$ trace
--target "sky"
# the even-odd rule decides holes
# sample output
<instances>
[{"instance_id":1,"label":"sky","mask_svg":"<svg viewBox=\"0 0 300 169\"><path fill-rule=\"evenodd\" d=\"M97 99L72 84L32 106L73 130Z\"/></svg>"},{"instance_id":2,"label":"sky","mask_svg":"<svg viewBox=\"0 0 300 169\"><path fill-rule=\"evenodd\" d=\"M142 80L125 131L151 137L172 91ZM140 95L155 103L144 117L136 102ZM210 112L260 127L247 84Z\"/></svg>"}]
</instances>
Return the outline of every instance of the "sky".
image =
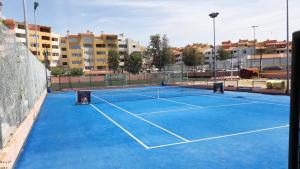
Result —
<instances>
[{"instance_id":1,"label":"sky","mask_svg":"<svg viewBox=\"0 0 300 169\"><path fill-rule=\"evenodd\" d=\"M256 38L259 40L274 39L281 40L286 40L286 0L31 0L26 0L28 19L29 23L33 23L33 3L36 1L40 4L37 11L37 24L51 26L55 32L64 36L68 30L73 34L81 32L91 31L96 34L105 33L119 34L123 33L130 38L140 42L147 46L149 42L149 36L155 34L167 34L171 46L176 47L182 47L188 44L197 43L213 43L213 24L212 20L208 15L213 12L219 12L220 14L216 19L216 39L217 43L228 40L235 42L241 39L254 39L252 25L259 26L256 31ZM19 21L23 21L22 0L3 0L3 12L5 17ZM289 0L290 20L290 39L293 31L300 30L300 0Z\"/></svg>"}]
</instances>

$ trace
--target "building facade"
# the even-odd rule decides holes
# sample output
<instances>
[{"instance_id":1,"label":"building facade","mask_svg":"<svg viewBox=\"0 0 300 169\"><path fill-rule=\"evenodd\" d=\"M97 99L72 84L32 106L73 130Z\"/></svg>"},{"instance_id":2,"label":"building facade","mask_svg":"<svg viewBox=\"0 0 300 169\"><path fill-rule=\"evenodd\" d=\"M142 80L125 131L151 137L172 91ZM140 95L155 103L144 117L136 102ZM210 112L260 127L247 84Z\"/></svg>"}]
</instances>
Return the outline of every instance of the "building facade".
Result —
<instances>
[{"instance_id":1,"label":"building facade","mask_svg":"<svg viewBox=\"0 0 300 169\"><path fill-rule=\"evenodd\" d=\"M108 54L109 50L114 50L118 51L118 35L113 35L107 34L95 35L91 32L88 31L87 33L71 34L68 33L66 37L62 37L60 41L61 51L61 56L59 64L61 66L72 69L73 68L81 68L85 71L108 71Z\"/></svg>"},{"instance_id":2,"label":"building facade","mask_svg":"<svg viewBox=\"0 0 300 169\"><path fill-rule=\"evenodd\" d=\"M118 39L118 43L120 59L120 65L121 67L124 66L124 56L125 54L129 55L133 53L134 52L143 52L145 50L144 46L140 44L140 43L128 38L123 35L125 34L119 34Z\"/></svg>"},{"instance_id":3,"label":"building facade","mask_svg":"<svg viewBox=\"0 0 300 169\"><path fill-rule=\"evenodd\" d=\"M37 56L38 59L43 62L47 62L48 63L50 67L56 67L58 64L59 59L60 55L60 45L59 47L60 36L57 34L53 32L51 27L47 26L28 24L28 32L29 48L33 55ZM3 22L10 30L16 34L17 41L22 43L26 43L25 25L21 22L17 22L11 19L6 19L8 20L3 20ZM36 29L37 31L37 37L36 34Z\"/></svg>"}]
</instances>

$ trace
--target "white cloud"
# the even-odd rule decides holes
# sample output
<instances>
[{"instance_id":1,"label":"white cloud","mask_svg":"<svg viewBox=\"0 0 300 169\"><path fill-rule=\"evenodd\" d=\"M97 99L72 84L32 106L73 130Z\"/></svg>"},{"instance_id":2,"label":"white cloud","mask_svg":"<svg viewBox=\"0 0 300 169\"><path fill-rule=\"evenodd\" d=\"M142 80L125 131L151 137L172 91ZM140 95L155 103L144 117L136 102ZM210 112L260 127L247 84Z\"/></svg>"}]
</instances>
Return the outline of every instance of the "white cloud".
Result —
<instances>
[{"instance_id":1,"label":"white cloud","mask_svg":"<svg viewBox=\"0 0 300 169\"><path fill-rule=\"evenodd\" d=\"M98 7L100 12L93 12L96 18L91 18L89 26L101 24L101 28L113 32L123 32L146 44L148 40L148 36L156 33L167 34L172 45L183 46L189 43L198 42L211 43L213 38L212 35L212 20L207 16L211 12L218 11L220 14L216 21L217 29L217 41L231 40L236 41L239 39L249 39L253 38L253 34L252 25L258 25L257 34L259 40L276 38L283 40L286 36L285 24L286 20L285 15L285 0L253 0L251 1L241 0L174 0L88 0L90 1L69 0L71 2L81 6L83 8ZM291 32L300 28L300 23L299 21L300 15L299 11L300 1L296 0L290 0L290 24Z\"/></svg>"}]
</instances>

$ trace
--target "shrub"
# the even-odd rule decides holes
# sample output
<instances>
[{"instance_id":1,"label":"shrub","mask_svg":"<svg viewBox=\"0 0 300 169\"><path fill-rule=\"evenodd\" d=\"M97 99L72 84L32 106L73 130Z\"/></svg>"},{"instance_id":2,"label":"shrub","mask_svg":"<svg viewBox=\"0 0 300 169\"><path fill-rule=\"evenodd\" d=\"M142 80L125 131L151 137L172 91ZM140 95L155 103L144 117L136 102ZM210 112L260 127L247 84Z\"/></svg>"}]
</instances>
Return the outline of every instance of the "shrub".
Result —
<instances>
[{"instance_id":1,"label":"shrub","mask_svg":"<svg viewBox=\"0 0 300 169\"><path fill-rule=\"evenodd\" d=\"M62 68L60 67L54 67L52 68L51 69L51 74L54 76L60 76L64 75L66 71Z\"/></svg>"},{"instance_id":2,"label":"shrub","mask_svg":"<svg viewBox=\"0 0 300 169\"><path fill-rule=\"evenodd\" d=\"M269 80L271 81L267 81L266 86L268 89L277 89L281 90L285 89L286 85L285 87L285 82L280 80Z\"/></svg>"},{"instance_id":3,"label":"shrub","mask_svg":"<svg viewBox=\"0 0 300 169\"><path fill-rule=\"evenodd\" d=\"M83 69L79 68L74 68L70 69L70 75L73 76L82 76L83 74Z\"/></svg>"}]
</instances>

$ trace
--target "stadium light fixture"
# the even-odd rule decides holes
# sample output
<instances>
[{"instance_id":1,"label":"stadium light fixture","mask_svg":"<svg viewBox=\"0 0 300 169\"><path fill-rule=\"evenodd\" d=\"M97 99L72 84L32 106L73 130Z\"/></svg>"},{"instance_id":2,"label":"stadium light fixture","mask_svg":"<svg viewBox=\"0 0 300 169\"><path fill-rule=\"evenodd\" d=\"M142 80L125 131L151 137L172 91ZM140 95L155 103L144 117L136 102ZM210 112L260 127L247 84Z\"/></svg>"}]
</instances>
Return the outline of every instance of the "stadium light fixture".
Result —
<instances>
[{"instance_id":1,"label":"stadium light fixture","mask_svg":"<svg viewBox=\"0 0 300 169\"><path fill-rule=\"evenodd\" d=\"M217 79L216 76L216 42L215 44L216 39L215 36L216 38L215 23L215 19L219 14L220 13L217 12L209 14L209 18L210 16L213 20L213 24L214 38L214 47L213 52L214 62L213 66L214 64L214 79L215 83Z\"/></svg>"}]
</instances>

